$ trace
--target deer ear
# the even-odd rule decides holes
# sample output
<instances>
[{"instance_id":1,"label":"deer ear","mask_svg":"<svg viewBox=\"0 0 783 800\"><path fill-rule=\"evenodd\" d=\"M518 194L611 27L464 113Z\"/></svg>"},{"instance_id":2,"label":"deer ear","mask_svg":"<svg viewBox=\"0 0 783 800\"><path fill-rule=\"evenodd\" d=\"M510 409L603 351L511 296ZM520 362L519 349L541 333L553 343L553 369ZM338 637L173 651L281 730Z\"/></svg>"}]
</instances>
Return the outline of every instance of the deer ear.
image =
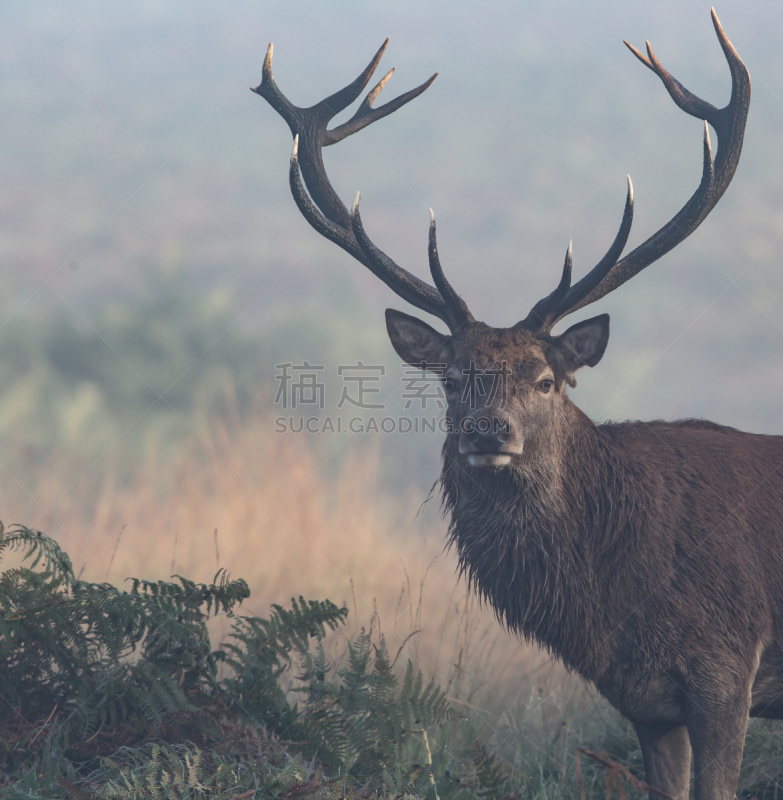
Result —
<instances>
[{"instance_id":1,"label":"deer ear","mask_svg":"<svg viewBox=\"0 0 783 800\"><path fill-rule=\"evenodd\" d=\"M604 353L609 339L609 314L603 314L574 325L558 337L553 337L560 358L567 375L568 382L574 385L572 375L579 368L586 365L592 367L598 364Z\"/></svg>"},{"instance_id":2,"label":"deer ear","mask_svg":"<svg viewBox=\"0 0 783 800\"><path fill-rule=\"evenodd\" d=\"M413 366L421 366L423 362L433 362L438 351L448 337L417 318L393 309L386 309L386 316L387 331L393 346L398 355L407 363Z\"/></svg>"}]
</instances>

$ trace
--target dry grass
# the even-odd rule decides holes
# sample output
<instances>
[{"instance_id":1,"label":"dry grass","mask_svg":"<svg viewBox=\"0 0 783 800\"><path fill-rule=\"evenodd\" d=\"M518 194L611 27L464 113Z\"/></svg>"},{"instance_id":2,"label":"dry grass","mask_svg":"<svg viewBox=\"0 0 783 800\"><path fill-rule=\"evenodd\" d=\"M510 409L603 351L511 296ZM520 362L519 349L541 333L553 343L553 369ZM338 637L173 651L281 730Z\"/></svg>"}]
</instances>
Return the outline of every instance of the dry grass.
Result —
<instances>
[{"instance_id":1,"label":"dry grass","mask_svg":"<svg viewBox=\"0 0 783 800\"><path fill-rule=\"evenodd\" d=\"M80 478L67 463L45 465L24 488L7 473L0 472L1 519L43 529L62 543L85 578L121 584L126 577L167 578L175 571L195 580L210 580L219 567L247 580L252 592L243 613L265 615L271 603L287 603L292 595L342 602L350 608L348 637L369 624L384 634L391 650L413 659L427 676L433 675L472 720L483 740L541 792L535 796L575 796L575 746L605 747L624 762L638 763L637 745L628 725L590 690L546 656L506 635L489 610L480 608L457 579L454 555L442 552L446 531L435 500L421 508L424 498L418 489L392 496L380 483L378 452L355 448L338 464L317 454L304 436L273 434L271 423L262 417L238 427L213 424L188 453L172 463L150 458L144 466L121 480L119 471L105 466ZM767 785L779 765L779 731L763 723L753 725L748 740L742 786ZM229 630L225 619L217 619L212 629L215 642ZM344 651L343 639L332 642L333 653Z\"/></svg>"},{"instance_id":2,"label":"dry grass","mask_svg":"<svg viewBox=\"0 0 783 800\"><path fill-rule=\"evenodd\" d=\"M543 655L505 635L489 610L481 609L457 579L454 555L443 552L445 528L435 499L422 510L419 490L392 496L379 485L377 451L354 449L339 465L316 454L304 436L274 434L268 418L230 428L215 422L188 453L172 464L152 459L124 481L113 468L104 468L98 480L92 472L77 481L65 464L48 466L38 471L32 488L23 489L6 475L2 477L3 522L23 522L55 536L73 557L75 569L87 579L120 583L130 575L158 580L177 572L195 580L209 580L220 567L248 581L252 594L243 611L265 615L271 603L285 603L294 595L330 599L350 607L349 634L372 622L383 632L392 652L404 646L403 657L413 657L425 673L471 704L489 696L529 695L563 674ZM228 629L221 619L213 631L218 638Z\"/></svg>"}]
</instances>

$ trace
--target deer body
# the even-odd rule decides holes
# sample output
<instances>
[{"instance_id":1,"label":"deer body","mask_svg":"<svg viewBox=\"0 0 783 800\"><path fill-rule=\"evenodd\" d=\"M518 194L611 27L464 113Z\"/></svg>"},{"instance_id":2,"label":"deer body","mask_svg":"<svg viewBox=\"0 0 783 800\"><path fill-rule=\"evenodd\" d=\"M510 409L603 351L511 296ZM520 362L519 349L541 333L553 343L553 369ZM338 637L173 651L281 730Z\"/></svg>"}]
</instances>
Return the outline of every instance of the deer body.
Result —
<instances>
[{"instance_id":1,"label":"deer body","mask_svg":"<svg viewBox=\"0 0 783 800\"><path fill-rule=\"evenodd\" d=\"M562 318L611 292L680 243L700 225L728 187L739 160L750 98L750 76L713 13L714 26L733 78L731 101L721 110L690 93L662 67L647 44L647 56L628 46L662 81L679 108L705 121L702 181L693 196L667 224L621 259L634 218L631 180L616 240L599 263L573 286L570 245L558 286L513 327L499 330L477 320L447 280L439 261L434 216L428 237L432 286L400 267L370 241L359 214L359 195L349 213L326 177L321 150L394 111L428 89L435 77L377 109L372 106L391 72L368 94L351 120L329 131L329 120L357 99L377 67L386 43L355 82L310 108L297 108L279 91L272 76L272 46L268 51L259 92L287 122L295 139L289 175L293 197L308 223L363 264L410 304L441 319L450 328L447 335L400 311L386 310L387 331L398 355L410 365L438 371L447 398L450 427L443 450L442 493L462 571L509 629L546 647L587 680L636 726L652 797L688 798L692 755L697 800L732 800L737 783L748 716L783 717L783 437L754 435L702 421L593 424L566 394L580 368L599 364L610 336L606 313L577 323L558 336L551 331ZM707 124L718 134L719 149L713 161Z\"/></svg>"},{"instance_id":2,"label":"deer body","mask_svg":"<svg viewBox=\"0 0 783 800\"><path fill-rule=\"evenodd\" d=\"M569 667L591 681L626 716L634 722L663 721L683 724L687 721L689 682L698 663L728 663L752 675L760 658L752 710L760 716L783 717L783 674L778 665L783 639L783 524L767 512L783 493L783 438L753 435L699 421L594 425L571 405L571 423L563 434L564 454L545 468L463 475L458 454L448 444L444 452L444 496L452 518L450 534L466 575L509 628L551 649ZM723 667L715 667L713 678L720 679Z\"/></svg>"}]
</instances>

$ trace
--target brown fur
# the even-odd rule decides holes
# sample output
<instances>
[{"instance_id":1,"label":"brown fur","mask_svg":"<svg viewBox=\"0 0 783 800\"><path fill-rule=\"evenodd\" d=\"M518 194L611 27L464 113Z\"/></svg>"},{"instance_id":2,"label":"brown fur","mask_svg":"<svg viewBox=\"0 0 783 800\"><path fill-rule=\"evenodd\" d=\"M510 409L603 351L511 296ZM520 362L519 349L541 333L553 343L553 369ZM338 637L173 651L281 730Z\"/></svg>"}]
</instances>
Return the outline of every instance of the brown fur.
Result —
<instances>
[{"instance_id":1,"label":"brown fur","mask_svg":"<svg viewBox=\"0 0 783 800\"><path fill-rule=\"evenodd\" d=\"M566 385L573 380L575 355L562 346L564 337L538 336L526 331L493 329L479 322L447 338L409 316L389 311L389 331L398 353L413 363L421 358L448 363L447 374L459 374L468 362L489 369L505 361L511 372L505 403L470 410L455 392L449 399L449 413L456 424L470 414L509 417L525 447L502 469L471 467L460 453L459 432L449 433L443 451L442 487L444 504L451 517L450 538L466 577L509 629L546 647L591 683L637 727L644 752L648 782L672 796L687 797L691 744L695 758L697 798L733 797L748 714L783 719L783 437L750 434L698 420L594 424L567 398ZM556 387L542 395L534 383L548 367Z\"/></svg>"}]
</instances>

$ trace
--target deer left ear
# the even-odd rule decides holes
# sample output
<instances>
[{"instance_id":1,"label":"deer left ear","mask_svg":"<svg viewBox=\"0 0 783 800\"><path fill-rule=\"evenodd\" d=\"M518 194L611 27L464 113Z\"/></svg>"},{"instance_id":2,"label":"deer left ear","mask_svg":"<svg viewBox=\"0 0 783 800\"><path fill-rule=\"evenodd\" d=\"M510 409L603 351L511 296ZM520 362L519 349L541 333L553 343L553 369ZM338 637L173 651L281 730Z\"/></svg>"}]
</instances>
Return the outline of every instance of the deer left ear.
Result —
<instances>
[{"instance_id":1,"label":"deer left ear","mask_svg":"<svg viewBox=\"0 0 783 800\"><path fill-rule=\"evenodd\" d=\"M566 374L568 383L574 386L573 373L579 368L586 365L592 367L598 364L604 353L609 339L609 314L603 314L574 325L558 337L552 337Z\"/></svg>"}]
</instances>

